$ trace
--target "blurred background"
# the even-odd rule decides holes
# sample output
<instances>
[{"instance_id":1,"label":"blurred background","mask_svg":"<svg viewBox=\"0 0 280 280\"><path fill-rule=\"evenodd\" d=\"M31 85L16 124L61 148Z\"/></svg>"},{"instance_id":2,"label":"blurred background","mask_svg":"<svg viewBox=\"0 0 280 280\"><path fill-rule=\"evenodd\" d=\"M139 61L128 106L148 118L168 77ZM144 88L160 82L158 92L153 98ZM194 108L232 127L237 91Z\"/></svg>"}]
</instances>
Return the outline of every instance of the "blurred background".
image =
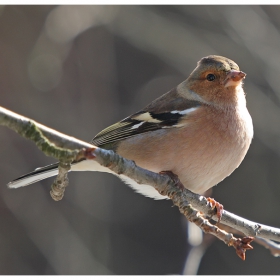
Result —
<instances>
[{"instance_id":1,"label":"blurred background","mask_svg":"<svg viewBox=\"0 0 280 280\"><path fill-rule=\"evenodd\" d=\"M212 196L224 205L225 209L243 217L279 228L280 198L280 24L280 6L49 6L0 6L0 105L69 135L88 141L105 127L137 111L187 78L201 57L213 54L225 56L235 61L247 75L244 86L247 93L248 107L253 119L255 134L251 147L243 163L233 174L214 188ZM23 174L55 161L41 153L32 142L25 140L9 129L1 126L0 139L0 193L0 248L0 274L60 274L124 274L140 275L151 274L280 274L280 259L272 256L268 250L254 243L254 250L247 252L245 263L238 258L233 249L212 237L197 248L198 241L188 240L187 222L170 201L154 201L135 193L112 175L86 172L70 173L70 183L62 201L54 203L49 194L52 178L26 187L14 190L8 190L5 184Z\"/></svg>"}]
</instances>

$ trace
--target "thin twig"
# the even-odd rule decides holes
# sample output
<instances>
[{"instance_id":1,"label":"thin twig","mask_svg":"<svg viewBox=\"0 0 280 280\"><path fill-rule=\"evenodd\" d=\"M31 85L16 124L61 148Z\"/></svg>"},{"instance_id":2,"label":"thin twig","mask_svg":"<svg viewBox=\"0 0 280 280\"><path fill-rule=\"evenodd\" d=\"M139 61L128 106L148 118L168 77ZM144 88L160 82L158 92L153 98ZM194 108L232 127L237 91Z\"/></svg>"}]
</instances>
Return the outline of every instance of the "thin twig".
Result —
<instances>
[{"instance_id":1,"label":"thin twig","mask_svg":"<svg viewBox=\"0 0 280 280\"><path fill-rule=\"evenodd\" d=\"M253 247L249 244L255 239L252 237L248 237L238 238L234 237L232 233L229 233L210 223L208 219L204 218L200 212L192 208L188 202L183 201L177 197L171 197L175 205L178 206L180 211L189 221L194 223L206 233L213 235L222 241L229 246L233 246L236 250L237 255L243 260L245 260L245 256L246 250L253 249Z\"/></svg>"},{"instance_id":2,"label":"thin twig","mask_svg":"<svg viewBox=\"0 0 280 280\"><path fill-rule=\"evenodd\" d=\"M58 201L62 199L64 195L65 189L68 186L69 182L67 175L69 170L71 169L71 165L60 162L58 169L58 174L54 182L51 186L51 189L50 194L53 199L53 200Z\"/></svg>"},{"instance_id":3,"label":"thin twig","mask_svg":"<svg viewBox=\"0 0 280 280\"><path fill-rule=\"evenodd\" d=\"M260 245L264 246L265 248L270 250L271 254L275 257L279 257L280 255L280 244L278 244L272 241L266 239L260 238L256 238L255 241L257 243Z\"/></svg>"}]
</instances>

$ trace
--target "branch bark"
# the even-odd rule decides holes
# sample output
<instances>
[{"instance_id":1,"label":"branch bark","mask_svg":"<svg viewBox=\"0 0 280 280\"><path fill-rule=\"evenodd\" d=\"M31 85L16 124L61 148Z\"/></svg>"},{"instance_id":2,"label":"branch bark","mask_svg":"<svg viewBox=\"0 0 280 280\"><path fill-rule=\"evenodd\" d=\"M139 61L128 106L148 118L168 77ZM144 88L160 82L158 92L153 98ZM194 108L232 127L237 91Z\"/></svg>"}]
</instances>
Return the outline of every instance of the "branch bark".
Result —
<instances>
[{"instance_id":1,"label":"branch bark","mask_svg":"<svg viewBox=\"0 0 280 280\"><path fill-rule=\"evenodd\" d=\"M52 186L51 195L56 200L60 200L67 184L67 169L72 161L82 157L93 160L113 171L117 174L123 174L141 184L147 184L154 187L163 195L167 195L185 216L192 222L196 223L204 232L212 234L223 241L230 246L235 247L238 255L244 259L246 249L251 249L250 242L253 240L249 237L241 238L235 238L232 234L222 230L212 224L199 213L200 212L214 220L217 221L216 213L205 197L194 193L186 189L178 188L177 182L165 174L158 174L137 166L134 162L121 157L117 154L110 150L105 150L94 146L88 143L61 133L20 115L1 107L0 108L0 125L4 125L13 130L22 136L35 142L36 146L48 156L54 157L60 161L60 171L54 185ZM260 237L268 240L280 241L280 229L268 226L245 219L223 209L223 215L220 222L221 223L238 230L246 236Z\"/></svg>"}]
</instances>

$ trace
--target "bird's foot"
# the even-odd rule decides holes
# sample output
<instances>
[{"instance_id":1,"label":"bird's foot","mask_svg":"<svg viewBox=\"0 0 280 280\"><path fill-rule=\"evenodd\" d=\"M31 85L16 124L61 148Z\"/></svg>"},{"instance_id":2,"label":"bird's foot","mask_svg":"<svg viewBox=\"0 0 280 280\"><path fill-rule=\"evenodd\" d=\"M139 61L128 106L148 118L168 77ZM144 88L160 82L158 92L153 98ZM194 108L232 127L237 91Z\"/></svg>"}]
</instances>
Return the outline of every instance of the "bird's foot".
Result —
<instances>
[{"instance_id":1,"label":"bird's foot","mask_svg":"<svg viewBox=\"0 0 280 280\"><path fill-rule=\"evenodd\" d=\"M223 205L216 201L212 198L208 197L207 200L209 203L212 209L216 208L216 212L217 212L216 214L218 218L218 223L219 223L222 217L224 207L223 206Z\"/></svg>"}]
</instances>

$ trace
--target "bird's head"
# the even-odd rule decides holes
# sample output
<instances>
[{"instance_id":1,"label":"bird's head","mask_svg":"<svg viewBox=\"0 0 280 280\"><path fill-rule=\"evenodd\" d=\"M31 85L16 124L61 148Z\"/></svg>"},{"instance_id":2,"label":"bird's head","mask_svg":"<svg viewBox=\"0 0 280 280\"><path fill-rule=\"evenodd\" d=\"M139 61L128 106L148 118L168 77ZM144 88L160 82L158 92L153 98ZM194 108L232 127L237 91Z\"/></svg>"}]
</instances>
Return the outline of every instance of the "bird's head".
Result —
<instances>
[{"instance_id":1,"label":"bird's head","mask_svg":"<svg viewBox=\"0 0 280 280\"><path fill-rule=\"evenodd\" d=\"M204 57L198 62L197 66L187 79L188 87L193 91L200 95L204 99L209 102L224 103L231 103L237 100L240 93L244 95L242 87L242 82L246 75L244 72L240 71L239 66L233 61L227 58L221 56L213 55L209 55L211 56Z\"/></svg>"}]
</instances>

